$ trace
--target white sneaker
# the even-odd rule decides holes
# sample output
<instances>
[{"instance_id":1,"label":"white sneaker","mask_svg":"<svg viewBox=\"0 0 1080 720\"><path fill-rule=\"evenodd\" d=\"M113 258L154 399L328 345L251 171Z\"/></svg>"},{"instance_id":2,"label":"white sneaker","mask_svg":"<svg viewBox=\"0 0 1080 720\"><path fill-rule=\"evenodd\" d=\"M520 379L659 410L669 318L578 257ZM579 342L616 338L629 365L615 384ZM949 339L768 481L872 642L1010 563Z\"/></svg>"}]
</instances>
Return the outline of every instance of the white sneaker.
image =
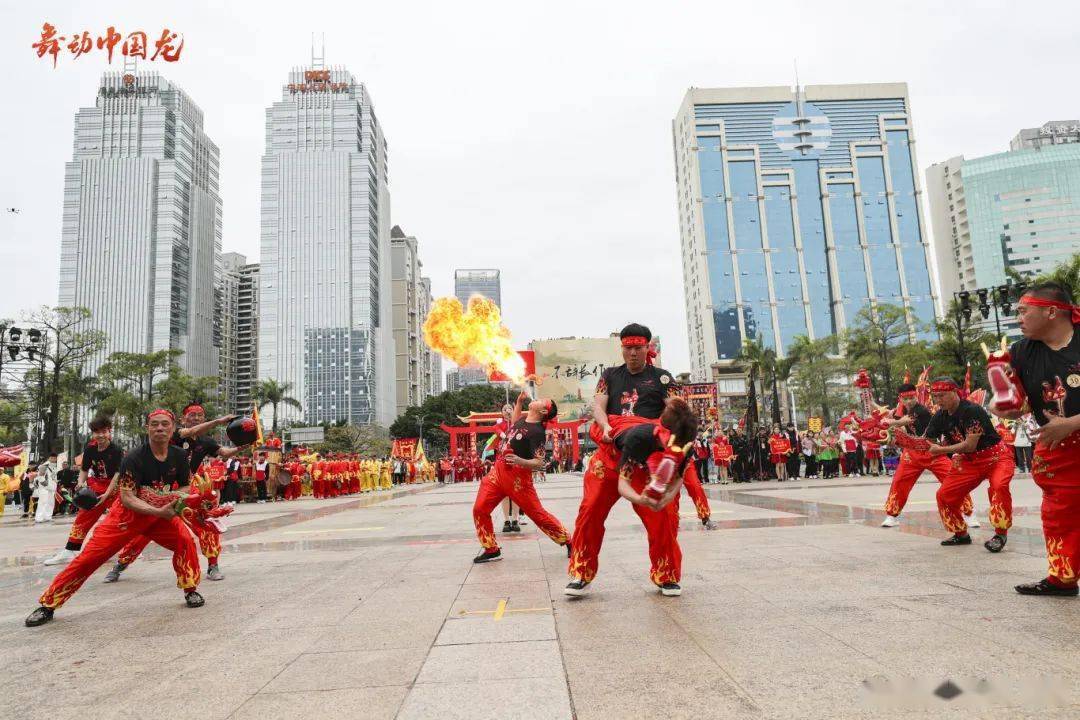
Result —
<instances>
[{"instance_id":1,"label":"white sneaker","mask_svg":"<svg viewBox=\"0 0 1080 720\"><path fill-rule=\"evenodd\" d=\"M77 556L78 552L65 549L61 549L53 556L45 560L43 564L47 566L60 565L67 564Z\"/></svg>"},{"instance_id":2,"label":"white sneaker","mask_svg":"<svg viewBox=\"0 0 1080 720\"><path fill-rule=\"evenodd\" d=\"M895 516L887 515L884 521L882 522L881 527L889 528L898 526L900 524L899 520L899 516Z\"/></svg>"},{"instance_id":3,"label":"white sneaker","mask_svg":"<svg viewBox=\"0 0 1080 720\"><path fill-rule=\"evenodd\" d=\"M972 528L977 528L981 527L977 514L975 512L970 516L966 516L965 519L967 525Z\"/></svg>"}]
</instances>

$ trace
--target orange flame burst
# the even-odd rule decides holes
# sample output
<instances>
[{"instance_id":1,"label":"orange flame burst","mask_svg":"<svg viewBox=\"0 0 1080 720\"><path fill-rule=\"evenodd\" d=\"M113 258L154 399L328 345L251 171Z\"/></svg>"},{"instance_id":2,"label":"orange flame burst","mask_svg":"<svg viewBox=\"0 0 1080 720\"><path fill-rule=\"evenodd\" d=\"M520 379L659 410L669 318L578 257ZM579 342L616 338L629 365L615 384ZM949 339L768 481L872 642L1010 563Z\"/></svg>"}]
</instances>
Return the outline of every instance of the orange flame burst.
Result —
<instances>
[{"instance_id":1,"label":"orange flame burst","mask_svg":"<svg viewBox=\"0 0 1080 720\"><path fill-rule=\"evenodd\" d=\"M497 371L517 382L523 381L526 368L525 362L513 348L510 331L502 324L500 310L492 300L475 294L469 300L467 310L456 297L439 298L434 301L423 327L424 339L431 348L459 366L482 366L490 377Z\"/></svg>"}]
</instances>

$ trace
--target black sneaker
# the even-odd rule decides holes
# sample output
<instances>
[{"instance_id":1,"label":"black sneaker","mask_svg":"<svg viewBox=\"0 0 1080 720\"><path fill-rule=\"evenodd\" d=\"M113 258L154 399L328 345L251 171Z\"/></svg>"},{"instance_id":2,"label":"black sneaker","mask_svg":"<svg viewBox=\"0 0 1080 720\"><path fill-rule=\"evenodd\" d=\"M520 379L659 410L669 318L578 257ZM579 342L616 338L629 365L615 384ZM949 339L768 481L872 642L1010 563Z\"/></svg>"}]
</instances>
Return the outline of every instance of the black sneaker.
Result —
<instances>
[{"instance_id":1,"label":"black sneaker","mask_svg":"<svg viewBox=\"0 0 1080 720\"><path fill-rule=\"evenodd\" d=\"M202 607L204 604L204 598L196 590L191 590L185 594L185 601L188 608L195 608Z\"/></svg>"},{"instance_id":2,"label":"black sneaker","mask_svg":"<svg viewBox=\"0 0 1080 720\"><path fill-rule=\"evenodd\" d=\"M511 524L511 531L514 532L520 533L521 529L519 521L514 520Z\"/></svg>"},{"instance_id":3,"label":"black sneaker","mask_svg":"<svg viewBox=\"0 0 1080 720\"><path fill-rule=\"evenodd\" d=\"M25 623L26 627L33 627L42 625L52 620L55 611L51 608L40 606L26 618Z\"/></svg>"},{"instance_id":4,"label":"black sneaker","mask_svg":"<svg viewBox=\"0 0 1080 720\"><path fill-rule=\"evenodd\" d=\"M1064 597L1074 597L1080 594L1080 589L1076 584L1069 587L1065 587L1053 584L1045 578L1037 582L1018 585L1015 588L1016 592L1023 595L1057 596Z\"/></svg>"},{"instance_id":5,"label":"black sneaker","mask_svg":"<svg viewBox=\"0 0 1080 720\"><path fill-rule=\"evenodd\" d=\"M496 548L492 551L484 550L473 559L473 563L478 564L501 560L501 549Z\"/></svg>"},{"instance_id":6,"label":"black sneaker","mask_svg":"<svg viewBox=\"0 0 1080 720\"><path fill-rule=\"evenodd\" d=\"M940 542L941 546L949 546L968 545L972 544L972 540L969 534L960 535L954 534L953 536Z\"/></svg>"},{"instance_id":7,"label":"black sneaker","mask_svg":"<svg viewBox=\"0 0 1080 720\"><path fill-rule=\"evenodd\" d=\"M589 583L580 579L575 579L570 581L563 591L565 595L573 597L582 597L585 593L585 589Z\"/></svg>"},{"instance_id":8,"label":"black sneaker","mask_svg":"<svg viewBox=\"0 0 1080 720\"><path fill-rule=\"evenodd\" d=\"M681 596L681 586L677 583L671 582L669 583L665 583L660 586L660 591L663 596Z\"/></svg>"},{"instance_id":9,"label":"black sneaker","mask_svg":"<svg viewBox=\"0 0 1080 720\"><path fill-rule=\"evenodd\" d=\"M505 520L502 529L501 533L508 533L512 532L512 526L510 520Z\"/></svg>"},{"instance_id":10,"label":"black sneaker","mask_svg":"<svg viewBox=\"0 0 1080 720\"><path fill-rule=\"evenodd\" d=\"M989 551L993 553L998 553L1003 549L1007 541L1007 536L999 534L995 534L993 537L984 543L984 547Z\"/></svg>"},{"instance_id":11,"label":"black sneaker","mask_svg":"<svg viewBox=\"0 0 1080 720\"><path fill-rule=\"evenodd\" d=\"M120 579L120 575L126 567L126 565L118 562L107 574L104 579L104 583L112 583L116 582Z\"/></svg>"}]
</instances>

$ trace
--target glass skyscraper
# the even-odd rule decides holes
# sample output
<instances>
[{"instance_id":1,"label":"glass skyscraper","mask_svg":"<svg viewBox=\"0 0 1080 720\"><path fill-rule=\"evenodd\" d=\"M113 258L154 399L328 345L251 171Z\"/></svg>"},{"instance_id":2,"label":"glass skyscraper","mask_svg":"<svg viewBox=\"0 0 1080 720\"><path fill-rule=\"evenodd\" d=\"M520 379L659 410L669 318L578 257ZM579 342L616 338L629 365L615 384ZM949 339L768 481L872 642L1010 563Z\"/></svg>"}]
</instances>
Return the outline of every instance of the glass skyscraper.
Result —
<instances>
[{"instance_id":1,"label":"glass skyscraper","mask_svg":"<svg viewBox=\"0 0 1080 720\"><path fill-rule=\"evenodd\" d=\"M281 407L285 419L301 419L310 424L343 420L353 424L377 423L388 425L395 417L394 344L391 317L390 203L387 182L387 141L377 121L368 90L344 69L314 66L292 70L280 98L266 112L266 150L262 162L262 207L258 378L292 383L292 394L304 404L303 412Z\"/></svg>"},{"instance_id":2,"label":"glass skyscraper","mask_svg":"<svg viewBox=\"0 0 1080 720\"><path fill-rule=\"evenodd\" d=\"M797 335L817 339L845 330L867 304L890 303L907 309L912 337L917 336L917 323L933 320L937 300L930 274L929 249L924 237L909 102L905 83L807 87L803 91L782 87L689 90L672 125L692 374L695 379L711 379L711 366L736 359L744 338L758 338L782 357Z\"/></svg>"},{"instance_id":3,"label":"glass skyscraper","mask_svg":"<svg viewBox=\"0 0 1080 720\"><path fill-rule=\"evenodd\" d=\"M469 298L475 295L480 295L494 301L495 305L501 309L501 272L497 269L456 269L454 276L455 295L464 307L468 307ZM470 385L484 384L488 383L486 370L476 367L463 367L458 371L457 378L458 387Z\"/></svg>"}]
</instances>

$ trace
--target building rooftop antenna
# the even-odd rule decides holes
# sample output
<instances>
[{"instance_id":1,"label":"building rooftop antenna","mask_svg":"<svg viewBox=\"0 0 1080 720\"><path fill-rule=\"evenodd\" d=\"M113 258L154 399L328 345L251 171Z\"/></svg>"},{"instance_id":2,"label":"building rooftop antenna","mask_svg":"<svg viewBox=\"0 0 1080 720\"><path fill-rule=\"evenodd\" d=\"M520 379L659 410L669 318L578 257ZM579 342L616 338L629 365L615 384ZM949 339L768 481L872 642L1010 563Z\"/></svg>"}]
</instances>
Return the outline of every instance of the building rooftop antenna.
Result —
<instances>
[{"instance_id":1,"label":"building rooftop antenna","mask_svg":"<svg viewBox=\"0 0 1080 720\"><path fill-rule=\"evenodd\" d=\"M319 55L316 55L315 36L314 31L311 36L311 63L312 69L323 69L325 65L325 33L321 33L321 43Z\"/></svg>"}]
</instances>

